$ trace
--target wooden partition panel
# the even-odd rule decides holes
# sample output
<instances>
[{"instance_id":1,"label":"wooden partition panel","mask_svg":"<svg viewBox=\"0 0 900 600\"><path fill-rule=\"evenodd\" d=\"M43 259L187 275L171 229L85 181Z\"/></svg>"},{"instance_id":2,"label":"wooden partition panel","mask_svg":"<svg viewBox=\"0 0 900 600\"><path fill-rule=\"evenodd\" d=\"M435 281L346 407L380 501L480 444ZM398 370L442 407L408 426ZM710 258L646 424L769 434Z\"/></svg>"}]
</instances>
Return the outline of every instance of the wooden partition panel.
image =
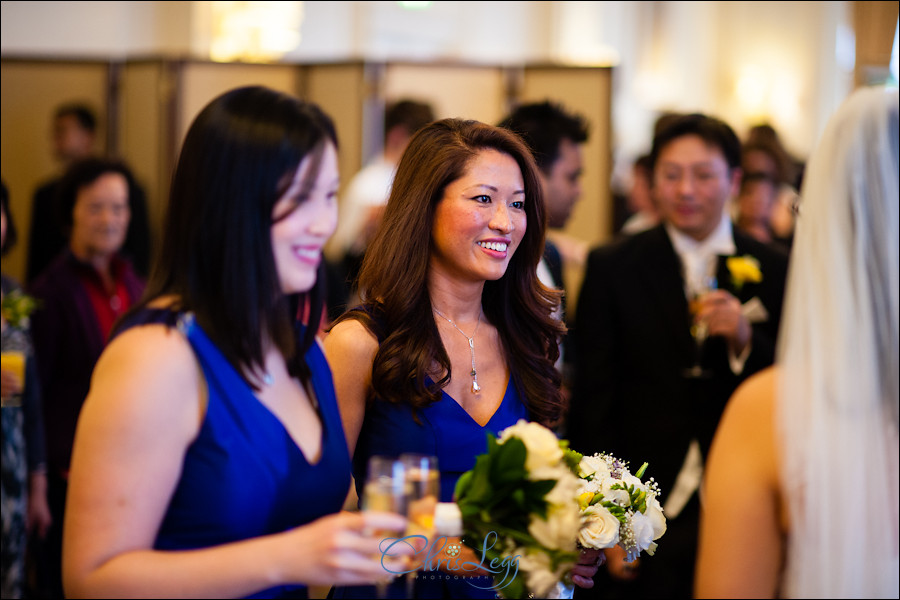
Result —
<instances>
[{"instance_id":1,"label":"wooden partition panel","mask_svg":"<svg viewBox=\"0 0 900 600\"><path fill-rule=\"evenodd\" d=\"M118 79L119 146L121 154L127 158L137 178L146 191L153 253L158 252L162 231L162 221L167 203L169 185L174 158L173 153L174 140L171 102L174 92L174 75L170 64L163 61L143 61L128 63L122 67Z\"/></svg>"},{"instance_id":2,"label":"wooden partition panel","mask_svg":"<svg viewBox=\"0 0 900 600\"><path fill-rule=\"evenodd\" d=\"M182 62L179 86L178 126L177 137L179 147L189 126L198 113L214 98L228 90L239 87L251 85L261 85L296 96L300 95L300 77L297 66L291 65L239 64L204 62Z\"/></svg>"},{"instance_id":3,"label":"wooden partition panel","mask_svg":"<svg viewBox=\"0 0 900 600\"><path fill-rule=\"evenodd\" d=\"M566 109L582 114L590 123L589 139L584 148L584 174L582 180L583 193L562 233L550 231L548 235L558 241L563 254L568 254L565 273L566 286L570 296L570 312L574 311L576 297L582 281L584 254L589 248L610 240L613 228L612 223L613 214L610 188L611 166L611 69L592 67L529 66L524 69L517 96L520 103L547 100L561 103Z\"/></svg>"},{"instance_id":4,"label":"wooden partition panel","mask_svg":"<svg viewBox=\"0 0 900 600\"><path fill-rule=\"evenodd\" d=\"M365 145L364 138L367 134L371 137L372 124L366 125L365 118L373 112L364 109L375 97L368 74L371 69L361 62L310 65L303 68L302 98L319 105L334 121L339 141L338 162L341 186L339 193L339 216L346 208L342 201L346 187L353 176L362 166ZM326 248L326 255L337 260L340 250L330 243Z\"/></svg>"},{"instance_id":5,"label":"wooden partition panel","mask_svg":"<svg viewBox=\"0 0 900 600\"><path fill-rule=\"evenodd\" d=\"M3 261L4 271L19 278L24 274L31 195L37 184L55 171L49 143L49 124L53 109L63 101L82 99L97 107L102 124L108 112L114 118L109 130L112 148L129 163L147 192L154 250L158 249L172 171L186 130L198 112L216 95L237 86L261 84L316 102L334 119L340 140L339 159L342 187L381 148L384 105L403 96L432 102L437 118L459 117L497 124L515 103L552 99L588 117L592 133L585 150L584 194L564 232L551 232L580 251L609 239L613 228L610 194L610 69L534 65L514 68L489 65L349 62L300 65L235 64L157 59L109 62L2 60L2 171L10 190L20 236L18 247ZM574 264L566 274L570 292L580 285L580 264ZM105 129L100 131L101 151L105 150Z\"/></svg>"},{"instance_id":6,"label":"wooden partition panel","mask_svg":"<svg viewBox=\"0 0 900 600\"><path fill-rule=\"evenodd\" d=\"M10 192L11 208L19 235L18 243L7 256L3 257L3 272L24 282L27 255L28 235L31 219L31 199L36 187L45 180L58 172L59 168L52 154L51 131L53 114L58 105L72 101L85 102L97 112L99 124L97 150L103 152L106 147L106 123L109 63L98 61L75 62L34 60L3 59L0 68L0 145L2 149L2 176Z\"/></svg>"},{"instance_id":7,"label":"wooden partition panel","mask_svg":"<svg viewBox=\"0 0 900 600\"><path fill-rule=\"evenodd\" d=\"M316 103L334 120L339 142L339 171L343 188L352 176L362 166L362 153L364 124L363 119L363 104L371 95L371 91L366 82L366 66L361 62L347 63L311 65L305 67L301 87L301 96L308 101Z\"/></svg>"},{"instance_id":8,"label":"wooden partition panel","mask_svg":"<svg viewBox=\"0 0 900 600\"><path fill-rule=\"evenodd\" d=\"M507 106L506 79L504 70L500 67L491 66L440 64L388 63L385 69L383 84L383 95L389 101L409 97L431 102L437 119L455 117L476 120L492 124L498 123L504 115Z\"/></svg>"},{"instance_id":9,"label":"wooden partition panel","mask_svg":"<svg viewBox=\"0 0 900 600\"><path fill-rule=\"evenodd\" d=\"M148 194L148 207L155 251L159 248L171 179L186 131L196 116L209 101L227 90L248 85L262 85L297 96L299 92L299 76L297 67L290 65L231 64L193 61L148 60L127 62L121 69L117 97L120 103L120 129L119 140L123 155L128 157Z\"/></svg>"}]
</instances>

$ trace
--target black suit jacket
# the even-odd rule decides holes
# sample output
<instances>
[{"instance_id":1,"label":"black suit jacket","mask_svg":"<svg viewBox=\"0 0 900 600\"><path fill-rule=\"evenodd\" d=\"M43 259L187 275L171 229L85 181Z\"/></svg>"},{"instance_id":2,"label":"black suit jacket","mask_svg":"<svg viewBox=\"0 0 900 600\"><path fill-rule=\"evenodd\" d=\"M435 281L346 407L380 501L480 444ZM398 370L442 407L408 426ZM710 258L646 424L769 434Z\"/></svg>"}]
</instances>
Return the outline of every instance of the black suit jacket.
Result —
<instances>
[{"instance_id":1,"label":"black suit jacket","mask_svg":"<svg viewBox=\"0 0 900 600\"><path fill-rule=\"evenodd\" d=\"M593 250L589 256L571 334L576 347L575 381L566 434L575 450L587 454L604 450L632 463L634 470L646 460L649 464L647 476L653 476L660 485L662 503L671 490L692 439L699 439L704 458L727 400L741 381L772 363L781 312L788 257L776 248L766 246L735 230L734 239L738 255L750 254L759 260L763 277L759 284L745 283L738 292L721 257L718 272L719 288L731 290L743 303L757 295L770 315L766 322L752 325L752 350L739 377L731 371L724 337L708 339L701 359L714 375L706 380L686 379L683 371L694 363L696 348L690 333L690 321L680 261L663 226L659 227Z\"/></svg>"}]
</instances>

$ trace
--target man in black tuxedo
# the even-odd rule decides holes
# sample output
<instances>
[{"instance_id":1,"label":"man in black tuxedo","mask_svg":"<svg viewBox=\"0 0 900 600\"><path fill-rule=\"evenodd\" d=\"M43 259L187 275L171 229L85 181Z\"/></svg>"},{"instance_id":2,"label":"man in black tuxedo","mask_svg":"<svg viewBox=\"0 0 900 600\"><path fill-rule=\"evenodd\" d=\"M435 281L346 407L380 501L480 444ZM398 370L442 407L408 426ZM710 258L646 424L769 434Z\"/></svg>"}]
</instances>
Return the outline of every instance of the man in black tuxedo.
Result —
<instances>
[{"instance_id":1,"label":"man in black tuxedo","mask_svg":"<svg viewBox=\"0 0 900 600\"><path fill-rule=\"evenodd\" d=\"M580 115L570 112L561 105L548 101L520 105L500 122L499 126L515 132L529 145L538 167L546 209L548 229L557 231L564 228L582 192L581 179L583 172L583 146L588 140L588 126L586 120ZM564 274L564 258L556 244L546 238L544 253L538 268L538 276L544 284L565 291ZM570 373L573 362L573 350L567 337L562 344L561 364L565 388L570 386ZM566 297L564 297L559 316L565 321Z\"/></svg>"},{"instance_id":2,"label":"man in black tuxedo","mask_svg":"<svg viewBox=\"0 0 900 600\"><path fill-rule=\"evenodd\" d=\"M787 255L733 229L726 206L740 185L740 142L728 124L707 116L695 114L679 117L655 136L651 153L654 197L663 222L658 227L592 250L589 256L573 331L577 361L575 383L567 430L573 448L587 455L604 450L630 462L635 470L645 461L649 463L647 474L658 482L668 527L655 555L627 566L615 552L608 552L608 572L598 574L594 590L578 590L579 597L691 597L699 515L698 487L703 463L725 403L741 381L773 362L787 266ZM690 313L688 299L700 291L695 282L714 277L719 288L700 297L696 315ZM691 335L692 325L703 323L709 336L700 350ZM695 360L703 366L697 377Z\"/></svg>"}]
</instances>

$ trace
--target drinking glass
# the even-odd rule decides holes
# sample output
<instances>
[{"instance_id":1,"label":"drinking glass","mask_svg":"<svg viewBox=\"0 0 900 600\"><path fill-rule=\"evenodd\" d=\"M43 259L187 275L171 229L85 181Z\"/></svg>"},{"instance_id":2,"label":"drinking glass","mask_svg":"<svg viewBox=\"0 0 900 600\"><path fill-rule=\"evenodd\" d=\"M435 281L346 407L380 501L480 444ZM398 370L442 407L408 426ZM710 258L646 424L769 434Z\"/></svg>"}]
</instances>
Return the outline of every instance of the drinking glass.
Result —
<instances>
[{"instance_id":1,"label":"drinking glass","mask_svg":"<svg viewBox=\"0 0 900 600\"><path fill-rule=\"evenodd\" d=\"M364 511L368 510L390 512L406 516L408 512L411 486L406 476L404 463L391 457L377 456L369 457L367 477L364 485L361 504ZM376 590L379 598L387 598L387 586L393 577L386 576L376 582ZM402 536L403 531L387 530L375 530L367 532L376 537L385 538Z\"/></svg>"},{"instance_id":2,"label":"drinking glass","mask_svg":"<svg viewBox=\"0 0 900 600\"><path fill-rule=\"evenodd\" d=\"M410 526L407 535L424 535L431 544L434 531L434 517L436 506L440 499L440 480L437 457L423 454L407 453L401 455L399 460L403 464L407 480L410 485L410 493L408 511ZM406 596L411 599L414 595L416 572L411 572L406 575Z\"/></svg>"},{"instance_id":3,"label":"drinking glass","mask_svg":"<svg viewBox=\"0 0 900 600\"><path fill-rule=\"evenodd\" d=\"M694 365L686 369L684 373L687 378L707 378L712 375L711 371L702 366L703 349L708 336L708 323L704 320L698 320L696 316L700 310L704 296L717 288L717 281L715 277L701 277L692 283L690 287L691 298L689 302L689 309L692 319L690 332L695 342L695 360Z\"/></svg>"},{"instance_id":4,"label":"drinking glass","mask_svg":"<svg viewBox=\"0 0 900 600\"><path fill-rule=\"evenodd\" d=\"M25 366L26 358L24 353L20 351L5 351L0 354L0 369L14 373L19 380L20 385L24 387L25 381ZM17 393L8 398L2 398L2 406L21 406L21 393Z\"/></svg>"}]
</instances>

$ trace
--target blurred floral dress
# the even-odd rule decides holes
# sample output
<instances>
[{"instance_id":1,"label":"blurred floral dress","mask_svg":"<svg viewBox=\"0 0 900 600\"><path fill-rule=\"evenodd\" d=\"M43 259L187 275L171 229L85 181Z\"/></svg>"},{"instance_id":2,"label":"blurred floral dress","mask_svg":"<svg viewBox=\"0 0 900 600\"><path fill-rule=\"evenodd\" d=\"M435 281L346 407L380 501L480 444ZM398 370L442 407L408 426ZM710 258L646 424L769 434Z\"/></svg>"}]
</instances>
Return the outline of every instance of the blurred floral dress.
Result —
<instances>
[{"instance_id":1,"label":"blurred floral dress","mask_svg":"<svg viewBox=\"0 0 900 600\"><path fill-rule=\"evenodd\" d=\"M26 535L27 483L28 472L24 429L25 425L22 394L3 401L2 412L2 476L0 480L0 495L2 499L2 580L0 584L0 598L21 598L23 590ZM0 348L3 352L16 351L23 352L31 361L32 351L27 330L4 322L0 338ZM7 294L16 285L3 276L3 294ZM27 380L25 393L28 394L28 385L34 383Z\"/></svg>"}]
</instances>

